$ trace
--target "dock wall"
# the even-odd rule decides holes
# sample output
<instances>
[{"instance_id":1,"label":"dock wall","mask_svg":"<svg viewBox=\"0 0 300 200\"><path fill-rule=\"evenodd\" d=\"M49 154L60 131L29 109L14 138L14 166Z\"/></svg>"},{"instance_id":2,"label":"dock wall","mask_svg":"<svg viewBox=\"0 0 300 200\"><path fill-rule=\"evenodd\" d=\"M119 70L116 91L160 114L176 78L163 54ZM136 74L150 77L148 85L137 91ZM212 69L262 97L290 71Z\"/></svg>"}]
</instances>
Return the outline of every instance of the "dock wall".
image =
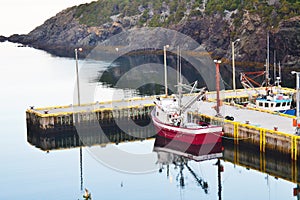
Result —
<instances>
[{"instance_id":1,"label":"dock wall","mask_svg":"<svg viewBox=\"0 0 300 200\"><path fill-rule=\"evenodd\" d=\"M272 151L276 151L282 153L289 154L292 160L297 160L299 156L300 142L300 136L289 134L274 130L271 130L252 125L244 123L227 120L224 120L219 118L201 114L194 113L192 116L199 120L203 120L210 123L214 124L223 125L224 136L228 139L233 140L235 144L239 144L240 142L247 143L252 145L256 145L260 152Z\"/></svg>"},{"instance_id":2,"label":"dock wall","mask_svg":"<svg viewBox=\"0 0 300 200\"><path fill-rule=\"evenodd\" d=\"M150 113L154 105L155 104L147 104L149 105L138 106L134 106L122 107L111 109L113 108L104 108L98 109L91 111L78 111L44 114L37 113L36 111L30 109L26 111L26 118L27 124L31 126L35 126L43 130L47 130L56 129L60 130L63 129L72 129L72 127L79 125L90 125L97 122L104 124L109 124L114 120L121 119L125 119L125 118L134 120L141 119L145 119L150 117Z\"/></svg>"},{"instance_id":3,"label":"dock wall","mask_svg":"<svg viewBox=\"0 0 300 200\"><path fill-rule=\"evenodd\" d=\"M267 152L259 152L259 149L254 145L250 145L236 144L231 140L223 140L224 151L223 152L223 160L230 162L236 165L242 166L249 170L254 170L266 173L276 178L280 178L297 184L300 182L299 163L298 161L292 160L290 159L289 155L283 153Z\"/></svg>"}]
</instances>

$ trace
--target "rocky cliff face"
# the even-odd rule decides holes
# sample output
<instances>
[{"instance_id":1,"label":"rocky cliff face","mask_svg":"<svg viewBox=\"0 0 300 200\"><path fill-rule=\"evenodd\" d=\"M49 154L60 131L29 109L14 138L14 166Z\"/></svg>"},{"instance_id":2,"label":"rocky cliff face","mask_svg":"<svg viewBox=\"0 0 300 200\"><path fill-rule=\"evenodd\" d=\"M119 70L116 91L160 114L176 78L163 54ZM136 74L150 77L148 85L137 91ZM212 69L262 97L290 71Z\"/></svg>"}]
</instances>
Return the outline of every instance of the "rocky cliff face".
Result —
<instances>
[{"instance_id":1,"label":"rocky cliff face","mask_svg":"<svg viewBox=\"0 0 300 200\"><path fill-rule=\"evenodd\" d=\"M262 66L265 61L267 53L267 32L270 32L270 57L273 58L273 52L276 52L277 63L279 60L283 65L291 67L300 67L300 16L281 20L278 26L269 28L269 24L261 15L245 10L239 11L236 9L232 11L207 13L205 10L207 1L197 6L194 0L189 3L184 4L182 11L179 12L179 5L174 12L172 6L173 5L162 2L155 11L155 4L146 6L136 5L137 9L133 10L130 16L126 15L124 10L128 13L130 10L125 9L121 12L121 5L114 4L111 9L114 14L110 16L106 23L102 23L104 19L98 20L98 24L93 21L92 25L81 23L84 13L78 11L83 7L74 7L64 10L48 20L43 24L26 35L13 35L8 38L9 41L31 46L35 48L42 49L59 56L68 56L73 57L74 53L74 48L82 47L87 50L91 49L108 38L125 30L129 30L138 27L162 25L167 28L178 31L191 37L204 46L208 52L211 52L214 57L222 58L229 63L231 59L231 42L239 37L240 41L235 45L237 54L236 59L241 62L240 65L249 64L257 64ZM238 23L236 16L240 17ZM7 38L0 38L1 41ZM98 13L98 18L102 15Z\"/></svg>"},{"instance_id":2,"label":"rocky cliff face","mask_svg":"<svg viewBox=\"0 0 300 200\"><path fill-rule=\"evenodd\" d=\"M298 16L281 22L279 27L274 33L274 48L276 51L278 55L278 59L286 66L295 67L300 67L300 16Z\"/></svg>"}]
</instances>

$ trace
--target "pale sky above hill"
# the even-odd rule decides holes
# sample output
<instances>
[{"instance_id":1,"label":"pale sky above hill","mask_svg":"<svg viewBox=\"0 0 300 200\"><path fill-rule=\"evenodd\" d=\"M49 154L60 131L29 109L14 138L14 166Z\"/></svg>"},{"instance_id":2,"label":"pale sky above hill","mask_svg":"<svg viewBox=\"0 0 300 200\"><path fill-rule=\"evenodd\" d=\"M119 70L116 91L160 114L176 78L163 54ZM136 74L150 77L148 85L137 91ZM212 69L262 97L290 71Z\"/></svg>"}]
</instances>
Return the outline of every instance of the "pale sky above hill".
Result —
<instances>
[{"instance_id":1,"label":"pale sky above hill","mask_svg":"<svg viewBox=\"0 0 300 200\"><path fill-rule=\"evenodd\" d=\"M19 34L26 34L32 30L36 27L40 25L46 20L59 12L64 9L72 6L93 1L94 0L0 0L0 35L9 36L16 33Z\"/></svg>"}]
</instances>

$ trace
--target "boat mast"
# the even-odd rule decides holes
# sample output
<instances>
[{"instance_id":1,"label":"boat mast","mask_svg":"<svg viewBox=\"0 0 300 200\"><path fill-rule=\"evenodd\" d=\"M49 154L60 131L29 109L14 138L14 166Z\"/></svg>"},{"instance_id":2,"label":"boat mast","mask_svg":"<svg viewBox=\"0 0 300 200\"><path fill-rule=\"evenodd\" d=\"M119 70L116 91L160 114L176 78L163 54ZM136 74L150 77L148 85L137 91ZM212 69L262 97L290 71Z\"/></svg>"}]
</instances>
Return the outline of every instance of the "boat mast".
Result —
<instances>
[{"instance_id":1,"label":"boat mast","mask_svg":"<svg viewBox=\"0 0 300 200\"><path fill-rule=\"evenodd\" d=\"M269 84L269 30L267 33L267 52L266 67L266 89L268 88Z\"/></svg>"},{"instance_id":2,"label":"boat mast","mask_svg":"<svg viewBox=\"0 0 300 200\"><path fill-rule=\"evenodd\" d=\"M165 95L167 98L168 94L168 87L167 83L168 85L167 74L167 60L166 53L166 49L169 48L169 45L165 45L164 47L163 45L164 60L164 73L165 89Z\"/></svg>"},{"instance_id":3,"label":"boat mast","mask_svg":"<svg viewBox=\"0 0 300 200\"><path fill-rule=\"evenodd\" d=\"M181 69L182 71L181 66L182 68L181 63L181 53L179 45L178 48L178 54L177 52L178 58L178 74L177 72L178 76L178 91L179 99L178 97L179 105L179 116L182 112L182 76L181 71L182 73Z\"/></svg>"},{"instance_id":4,"label":"boat mast","mask_svg":"<svg viewBox=\"0 0 300 200\"><path fill-rule=\"evenodd\" d=\"M177 63L176 67L178 68L176 68L177 74L177 85L178 83L177 91L178 95L179 93L179 77L180 79L179 70L179 45L177 48Z\"/></svg>"},{"instance_id":5,"label":"boat mast","mask_svg":"<svg viewBox=\"0 0 300 200\"><path fill-rule=\"evenodd\" d=\"M281 66L279 61L278 67L279 69L278 68L279 72L279 80L281 83Z\"/></svg>"}]
</instances>

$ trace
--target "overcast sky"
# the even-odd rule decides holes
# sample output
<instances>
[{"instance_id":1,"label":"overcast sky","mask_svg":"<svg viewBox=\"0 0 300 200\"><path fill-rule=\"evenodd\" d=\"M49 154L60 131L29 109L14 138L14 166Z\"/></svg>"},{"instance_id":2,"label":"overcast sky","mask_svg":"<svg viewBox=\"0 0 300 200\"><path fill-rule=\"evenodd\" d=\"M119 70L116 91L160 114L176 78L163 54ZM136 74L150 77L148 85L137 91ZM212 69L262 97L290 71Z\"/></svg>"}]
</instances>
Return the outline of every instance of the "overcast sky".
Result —
<instances>
[{"instance_id":1,"label":"overcast sky","mask_svg":"<svg viewBox=\"0 0 300 200\"><path fill-rule=\"evenodd\" d=\"M94 0L0 0L0 35L9 36L16 33L19 34L26 34L32 30L36 27L40 25L46 20L59 12L64 9L72 6L93 1Z\"/></svg>"}]
</instances>

